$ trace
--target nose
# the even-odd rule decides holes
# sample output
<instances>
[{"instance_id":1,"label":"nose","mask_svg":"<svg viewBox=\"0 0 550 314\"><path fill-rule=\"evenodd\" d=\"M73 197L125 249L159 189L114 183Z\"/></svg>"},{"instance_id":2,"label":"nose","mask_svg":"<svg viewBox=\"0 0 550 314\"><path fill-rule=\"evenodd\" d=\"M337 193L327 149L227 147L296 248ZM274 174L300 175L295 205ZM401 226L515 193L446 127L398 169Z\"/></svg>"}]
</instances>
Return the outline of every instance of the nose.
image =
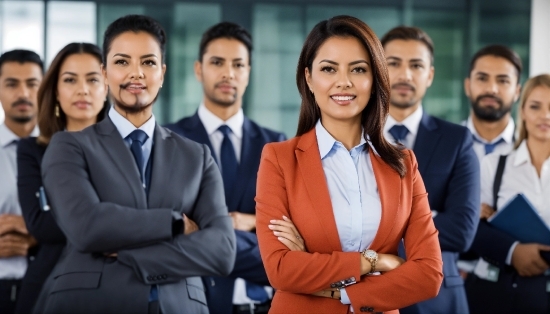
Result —
<instances>
[{"instance_id":1,"label":"nose","mask_svg":"<svg viewBox=\"0 0 550 314\"><path fill-rule=\"evenodd\" d=\"M337 83L337 87L340 88L347 89L345 88L350 88L352 85L352 83L350 79L349 74L347 71L339 71L338 79Z\"/></svg>"},{"instance_id":2,"label":"nose","mask_svg":"<svg viewBox=\"0 0 550 314\"><path fill-rule=\"evenodd\" d=\"M398 70L398 74L397 76L398 82L410 82L412 79L412 73L411 69L407 66L400 66Z\"/></svg>"},{"instance_id":3,"label":"nose","mask_svg":"<svg viewBox=\"0 0 550 314\"><path fill-rule=\"evenodd\" d=\"M485 91L487 94L496 95L498 92L498 86L496 81L494 80L489 80L485 86Z\"/></svg>"},{"instance_id":4,"label":"nose","mask_svg":"<svg viewBox=\"0 0 550 314\"><path fill-rule=\"evenodd\" d=\"M87 95L89 94L89 90L88 86L86 82L86 80L80 80L80 82L77 87L77 95L82 96Z\"/></svg>"},{"instance_id":5,"label":"nose","mask_svg":"<svg viewBox=\"0 0 550 314\"><path fill-rule=\"evenodd\" d=\"M223 80L233 80L235 77L235 72L232 64L228 62L224 67L222 76Z\"/></svg>"},{"instance_id":6,"label":"nose","mask_svg":"<svg viewBox=\"0 0 550 314\"><path fill-rule=\"evenodd\" d=\"M144 78L144 74L140 63L139 62L141 61L139 61L132 64L130 71L130 76L131 80L142 79Z\"/></svg>"},{"instance_id":7,"label":"nose","mask_svg":"<svg viewBox=\"0 0 550 314\"><path fill-rule=\"evenodd\" d=\"M21 98L26 99L30 98L30 88L25 84L19 84L19 89L18 87L17 94L18 98Z\"/></svg>"}]
</instances>

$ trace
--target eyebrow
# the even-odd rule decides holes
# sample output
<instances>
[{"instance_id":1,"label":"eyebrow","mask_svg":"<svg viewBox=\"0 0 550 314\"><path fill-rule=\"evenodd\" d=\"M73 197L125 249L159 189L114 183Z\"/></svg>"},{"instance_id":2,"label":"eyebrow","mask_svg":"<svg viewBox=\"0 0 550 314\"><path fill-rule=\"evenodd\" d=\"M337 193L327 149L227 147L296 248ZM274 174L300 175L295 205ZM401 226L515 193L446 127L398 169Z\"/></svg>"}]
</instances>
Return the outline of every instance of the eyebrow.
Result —
<instances>
[{"instance_id":1,"label":"eyebrow","mask_svg":"<svg viewBox=\"0 0 550 314\"><path fill-rule=\"evenodd\" d=\"M415 58L408 60L408 62L427 62L424 59L420 58ZM393 56L389 56L385 59L389 60L387 59L393 59L397 60L402 61L402 59L398 57Z\"/></svg>"},{"instance_id":2,"label":"eyebrow","mask_svg":"<svg viewBox=\"0 0 550 314\"><path fill-rule=\"evenodd\" d=\"M213 56L209 58L212 60L212 59L217 60L224 60L225 62L226 58L217 56ZM230 59L233 61L243 61L244 59L240 57L238 58Z\"/></svg>"},{"instance_id":3,"label":"eyebrow","mask_svg":"<svg viewBox=\"0 0 550 314\"><path fill-rule=\"evenodd\" d=\"M361 63L366 63L368 65L369 63L365 60L357 60L349 63L348 65L353 65ZM326 62L335 65L340 65L336 62L331 60L325 59L324 59L319 62L319 63Z\"/></svg>"},{"instance_id":4,"label":"eyebrow","mask_svg":"<svg viewBox=\"0 0 550 314\"><path fill-rule=\"evenodd\" d=\"M67 72L64 72L60 75L66 75L64 74L75 76L77 76L77 74L73 72L65 71ZM99 74L101 73L93 71L95 72L90 72L85 74L86 76L93 75L101 75Z\"/></svg>"},{"instance_id":5,"label":"eyebrow","mask_svg":"<svg viewBox=\"0 0 550 314\"><path fill-rule=\"evenodd\" d=\"M507 74L499 74L495 76L498 78L510 78L513 77ZM479 71L479 72L474 73L474 75L491 76L487 73L483 72Z\"/></svg>"},{"instance_id":6,"label":"eyebrow","mask_svg":"<svg viewBox=\"0 0 550 314\"><path fill-rule=\"evenodd\" d=\"M120 56L126 58L131 58L131 56L126 54L121 53L117 53L113 55L113 57ZM140 56L140 59L152 57L159 58L154 54L148 54Z\"/></svg>"}]
</instances>

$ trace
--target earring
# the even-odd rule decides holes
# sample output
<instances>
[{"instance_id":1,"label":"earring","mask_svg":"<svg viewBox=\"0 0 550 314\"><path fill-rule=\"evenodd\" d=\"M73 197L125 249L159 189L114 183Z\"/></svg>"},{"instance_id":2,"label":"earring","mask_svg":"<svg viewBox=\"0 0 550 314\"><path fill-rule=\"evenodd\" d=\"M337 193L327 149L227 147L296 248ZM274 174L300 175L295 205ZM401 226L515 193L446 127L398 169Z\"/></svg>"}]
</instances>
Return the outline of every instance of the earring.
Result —
<instances>
[{"instance_id":1,"label":"earring","mask_svg":"<svg viewBox=\"0 0 550 314\"><path fill-rule=\"evenodd\" d=\"M60 117L59 104L58 102L55 107L55 115L58 119Z\"/></svg>"}]
</instances>

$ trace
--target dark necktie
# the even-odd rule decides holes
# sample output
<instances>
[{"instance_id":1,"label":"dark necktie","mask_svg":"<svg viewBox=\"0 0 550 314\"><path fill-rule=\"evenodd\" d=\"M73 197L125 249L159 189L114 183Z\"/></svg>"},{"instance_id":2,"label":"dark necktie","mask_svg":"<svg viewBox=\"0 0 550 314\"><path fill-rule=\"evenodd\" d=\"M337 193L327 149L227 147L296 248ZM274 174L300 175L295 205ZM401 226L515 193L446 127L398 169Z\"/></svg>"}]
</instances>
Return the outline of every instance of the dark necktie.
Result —
<instances>
[{"instance_id":1,"label":"dark necktie","mask_svg":"<svg viewBox=\"0 0 550 314\"><path fill-rule=\"evenodd\" d=\"M504 142L505 142L503 138L501 138L497 141L493 143L492 144L483 142L480 140L475 136L473 136L474 141L475 141L484 145L485 151L485 155L492 153L496 147L497 146Z\"/></svg>"},{"instance_id":2,"label":"dark necktie","mask_svg":"<svg viewBox=\"0 0 550 314\"><path fill-rule=\"evenodd\" d=\"M144 169L144 160L142 146L148 138L148 135L142 130L136 129L126 137L132 140L130 148L136 162L136 164L139 170L140 176L143 184L144 182L144 178L143 173Z\"/></svg>"},{"instance_id":3,"label":"dark necktie","mask_svg":"<svg viewBox=\"0 0 550 314\"><path fill-rule=\"evenodd\" d=\"M404 141L409 132L409 130L403 125L395 125L389 129L389 133L393 136L396 141L397 142L403 144Z\"/></svg>"},{"instance_id":4,"label":"dark necktie","mask_svg":"<svg viewBox=\"0 0 550 314\"><path fill-rule=\"evenodd\" d=\"M238 164L236 157L235 150L229 136L232 130L226 125L221 125L218 130L222 132L224 136L221 146L220 155L220 163L221 167L224 186L225 195L227 200L234 185L236 181L237 172Z\"/></svg>"},{"instance_id":5,"label":"dark necktie","mask_svg":"<svg viewBox=\"0 0 550 314\"><path fill-rule=\"evenodd\" d=\"M263 286L247 281L246 282L246 289L247 297L251 299L252 300L257 301L261 303L263 303L269 300L269 297Z\"/></svg>"}]
</instances>

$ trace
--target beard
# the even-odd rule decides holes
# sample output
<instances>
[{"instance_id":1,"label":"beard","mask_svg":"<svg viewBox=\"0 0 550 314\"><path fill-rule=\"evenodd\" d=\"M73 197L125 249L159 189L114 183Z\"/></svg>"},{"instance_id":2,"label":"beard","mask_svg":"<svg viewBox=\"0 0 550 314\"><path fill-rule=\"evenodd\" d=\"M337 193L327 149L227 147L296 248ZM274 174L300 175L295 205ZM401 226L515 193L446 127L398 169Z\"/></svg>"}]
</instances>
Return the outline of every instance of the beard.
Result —
<instances>
[{"instance_id":1,"label":"beard","mask_svg":"<svg viewBox=\"0 0 550 314\"><path fill-rule=\"evenodd\" d=\"M418 101L414 98L416 90L412 85L404 83L398 83L393 85L392 84L391 89L392 89L400 85L409 87L412 90L413 94L409 99L403 100L399 100L395 99L398 98L391 95L393 94L390 94L390 104L398 108L403 109L409 108L414 106L417 102Z\"/></svg>"},{"instance_id":2,"label":"beard","mask_svg":"<svg viewBox=\"0 0 550 314\"><path fill-rule=\"evenodd\" d=\"M144 111L153 105L156 101L159 95L158 93L152 101L148 103L144 101L139 99L139 97L135 94L135 101L133 104L129 104L122 101L121 92L126 86L121 84L119 91L119 96L120 100L115 97L112 94L111 97L113 99L114 105L120 108L127 113L132 114L140 113Z\"/></svg>"},{"instance_id":3,"label":"beard","mask_svg":"<svg viewBox=\"0 0 550 314\"><path fill-rule=\"evenodd\" d=\"M19 124L25 124L33 120L36 114L32 113L22 116L20 115L14 115L8 114L6 111L6 117L10 119L12 121ZM13 108L19 105L28 105L32 107L34 107L34 105L29 101L25 99L18 99L18 100L14 102L11 106Z\"/></svg>"},{"instance_id":4,"label":"beard","mask_svg":"<svg viewBox=\"0 0 550 314\"><path fill-rule=\"evenodd\" d=\"M205 97L213 103L226 108L231 106L235 104L237 100L238 95L236 89L231 100L220 99L220 98L215 95L215 91L218 86L218 85L226 83L227 82L222 82L215 84L212 92L204 90Z\"/></svg>"},{"instance_id":5,"label":"beard","mask_svg":"<svg viewBox=\"0 0 550 314\"><path fill-rule=\"evenodd\" d=\"M494 122L498 121L503 118L506 114L510 112L512 107L513 102L505 105L503 100L498 97L490 95L480 95L474 100L470 99L472 109L474 114L478 119L489 122ZM498 106L497 108L489 107L483 107L480 103L483 98L492 98L497 102Z\"/></svg>"}]
</instances>

